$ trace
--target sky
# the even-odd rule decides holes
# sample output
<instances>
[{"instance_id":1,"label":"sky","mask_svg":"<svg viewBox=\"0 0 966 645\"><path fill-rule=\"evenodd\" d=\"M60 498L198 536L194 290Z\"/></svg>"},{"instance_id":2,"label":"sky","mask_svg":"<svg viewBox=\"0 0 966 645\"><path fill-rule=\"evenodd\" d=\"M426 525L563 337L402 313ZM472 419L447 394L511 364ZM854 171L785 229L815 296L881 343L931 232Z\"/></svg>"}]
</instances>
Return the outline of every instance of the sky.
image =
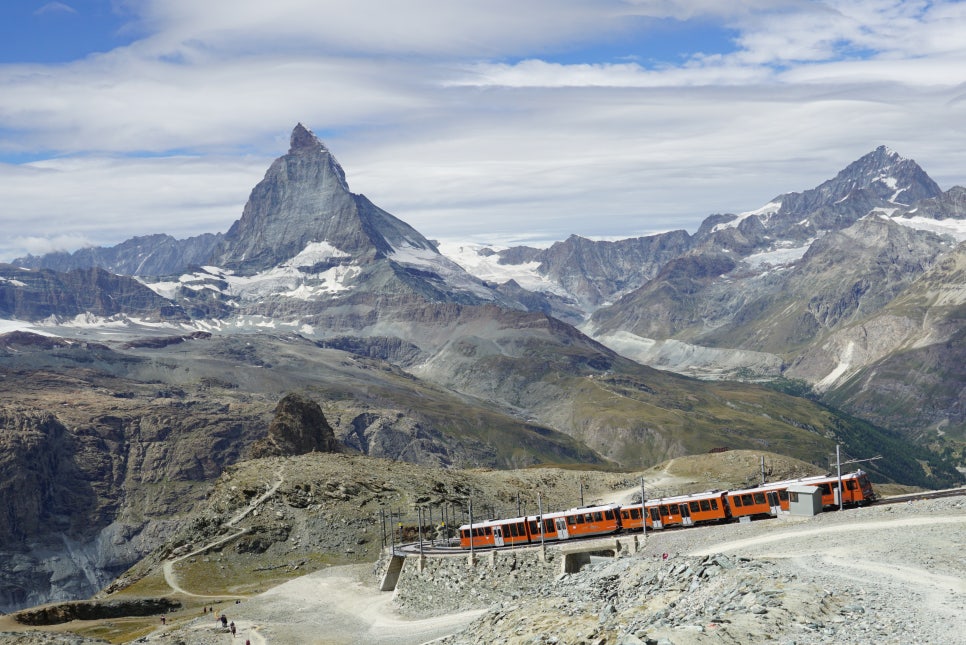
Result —
<instances>
[{"instance_id":1,"label":"sky","mask_svg":"<svg viewBox=\"0 0 966 645\"><path fill-rule=\"evenodd\" d=\"M349 187L435 240L542 245L572 235L612 240L679 228L693 232L708 214L754 210L781 193L810 189L881 144L917 161L945 190L966 180L966 2L871 0L386 0L3 0L0 14L0 262L25 255L113 244L137 235L167 233L179 238L228 230L273 159L286 153L292 128L300 121L316 133L345 169Z\"/></svg>"}]
</instances>

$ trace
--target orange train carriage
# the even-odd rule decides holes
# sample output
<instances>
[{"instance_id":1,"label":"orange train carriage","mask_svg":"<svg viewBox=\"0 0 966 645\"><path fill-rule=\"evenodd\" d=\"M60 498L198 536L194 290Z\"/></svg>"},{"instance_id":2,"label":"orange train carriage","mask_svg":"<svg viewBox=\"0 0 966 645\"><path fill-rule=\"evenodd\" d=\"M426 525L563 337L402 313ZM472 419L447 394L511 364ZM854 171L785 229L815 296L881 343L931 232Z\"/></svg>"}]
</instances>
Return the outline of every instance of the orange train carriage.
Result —
<instances>
[{"instance_id":1,"label":"orange train carriage","mask_svg":"<svg viewBox=\"0 0 966 645\"><path fill-rule=\"evenodd\" d=\"M642 518L642 504L634 504L621 507L621 515L622 527L627 530L640 530L644 524L649 529L659 529L674 526L690 527L694 525L724 521L730 519L728 507L724 500L725 491L710 491L709 492L649 500L645 503L646 516Z\"/></svg>"},{"instance_id":2,"label":"orange train carriage","mask_svg":"<svg viewBox=\"0 0 966 645\"><path fill-rule=\"evenodd\" d=\"M460 544L461 548L477 548L496 547L541 542L541 527L543 531L543 540L550 541L615 533L622 529L619 514L620 505L615 504L579 508L543 514L542 520L537 516L482 521L478 523L466 524L459 527Z\"/></svg>"}]
</instances>

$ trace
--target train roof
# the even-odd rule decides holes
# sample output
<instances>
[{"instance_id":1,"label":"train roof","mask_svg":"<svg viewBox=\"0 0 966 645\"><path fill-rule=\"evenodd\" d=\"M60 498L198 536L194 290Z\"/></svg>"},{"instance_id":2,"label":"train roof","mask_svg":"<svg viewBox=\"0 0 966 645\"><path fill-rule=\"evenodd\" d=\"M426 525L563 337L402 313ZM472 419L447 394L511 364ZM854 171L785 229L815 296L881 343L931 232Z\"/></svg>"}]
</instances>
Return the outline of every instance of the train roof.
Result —
<instances>
[{"instance_id":1,"label":"train roof","mask_svg":"<svg viewBox=\"0 0 966 645\"><path fill-rule=\"evenodd\" d=\"M731 495L763 492L787 487L793 485L811 485L838 480L838 475L827 474L825 475L815 475L801 478L771 482L747 488L739 489L733 489L727 492ZM854 472L842 474L841 478L844 480L857 478L865 475L866 473L860 469Z\"/></svg>"},{"instance_id":2,"label":"train roof","mask_svg":"<svg viewBox=\"0 0 966 645\"><path fill-rule=\"evenodd\" d=\"M562 511L547 512L542 515L543 519L553 519L559 517L563 517L579 513L584 513L610 510L614 511L620 508L620 504L613 503L609 504L581 507L577 507ZM483 527L528 521L537 521L541 516L534 514L523 517L481 520L472 524L473 528ZM459 530L469 529L470 523L460 525Z\"/></svg>"},{"instance_id":3,"label":"train roof","mask_svg":"<svg viewBox=\"0 0 966 645\"><path fill-rule=\"evenodd\" d=\"M646 500L646 504L651 505L660 505L672 503L678 503L690 501L694 501L704 499L718 498L726 491L718 490L712 490L703 492L669 497L657 498ZM626 506L641 506L641 503L625 505Z\"/></svg>"}]
</instances>

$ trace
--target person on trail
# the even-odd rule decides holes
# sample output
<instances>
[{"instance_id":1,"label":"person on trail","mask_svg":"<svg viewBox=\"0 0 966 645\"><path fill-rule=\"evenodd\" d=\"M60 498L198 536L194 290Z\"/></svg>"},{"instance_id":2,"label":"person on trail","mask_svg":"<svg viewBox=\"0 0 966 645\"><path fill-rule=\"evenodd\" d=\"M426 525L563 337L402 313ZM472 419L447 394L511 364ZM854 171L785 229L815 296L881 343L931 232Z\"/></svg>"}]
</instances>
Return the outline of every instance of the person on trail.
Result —
<instances>
[{"instance_id":1,"label":"person on trail","mask_svg":"<svg viewBox=\"0 0 966 645\"><path fill-rule=\"evenodd\" d=\"M236 634L236 627L233 621L230 624L230 630L233 637L234 638Z\"/></svg>"},{"instance_id":2,"label":"person on trail","mask_svg":"<svg viewBox=\"0 0 966 645\"><path fill-rule=\"evenodd\" d=\"M222 622L223 628L227 628L228 622L228 621L227 617L223 614L221 614L220 619L221 624Z\"/></svg>"}]
</instances>

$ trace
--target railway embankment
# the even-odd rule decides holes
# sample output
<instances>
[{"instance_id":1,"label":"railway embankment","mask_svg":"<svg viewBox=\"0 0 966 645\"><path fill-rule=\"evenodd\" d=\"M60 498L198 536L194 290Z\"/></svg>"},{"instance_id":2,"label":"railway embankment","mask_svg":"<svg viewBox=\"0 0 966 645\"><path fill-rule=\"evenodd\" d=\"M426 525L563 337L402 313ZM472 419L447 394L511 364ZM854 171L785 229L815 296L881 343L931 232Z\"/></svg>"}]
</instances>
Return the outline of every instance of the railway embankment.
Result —
<instances>
[{"instance_id":1,"label":"railway embankment","mask_svg":"<svg viewBox=\"0 0 966 645\"><path fill-rule=\"evenodd\" d=\"M596 560L577 573L562 574L521 587L518 582L498 575L486 578L490 583L507 580L488 597L505 596L460 633L439 641L441 645L460 645L483 642L633 645L696 645L716 643L834 643L838 645L901 644L966 645L966 497L952 497L826 513L817 517L651 532L643 552L611 560ZM453 593L459 593L460 585L453 579Z\"/></svg>"}]
</instances>

